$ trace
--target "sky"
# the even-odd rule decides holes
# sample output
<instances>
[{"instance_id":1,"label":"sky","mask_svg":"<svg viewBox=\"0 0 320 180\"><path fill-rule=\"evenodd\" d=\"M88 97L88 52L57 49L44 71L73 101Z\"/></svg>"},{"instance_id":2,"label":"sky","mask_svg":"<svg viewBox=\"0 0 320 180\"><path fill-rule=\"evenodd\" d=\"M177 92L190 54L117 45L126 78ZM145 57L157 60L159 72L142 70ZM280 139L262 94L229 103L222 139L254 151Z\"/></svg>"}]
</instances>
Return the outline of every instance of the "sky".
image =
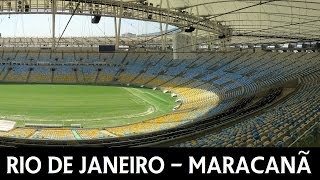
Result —
<instances>
[{"instance_id":1,"label":"sky","mask_svg":"<svg viewBox=\"0 0 320 180\"><path fill-rule=\"evenodd\" d=\"M51 23L52 24L52 15L35 15L25 14L23 15L0 15L0 32L2 37L52 37ZM114 27L114 17L102 17L99 24L91 24L91 16L73 16L63 36L64 37L83 37L106 36L114 36L115 32ZM160 32L160 27L159 23L153 22L147 22L136 20L122 19L121 34L127 33L140 34L145 34L149 33ZM56 37L60 37L69 20L72 15L57 15L56 20ZM170 25L169 28L173 28Z\"/></svg>"}]
</instances>

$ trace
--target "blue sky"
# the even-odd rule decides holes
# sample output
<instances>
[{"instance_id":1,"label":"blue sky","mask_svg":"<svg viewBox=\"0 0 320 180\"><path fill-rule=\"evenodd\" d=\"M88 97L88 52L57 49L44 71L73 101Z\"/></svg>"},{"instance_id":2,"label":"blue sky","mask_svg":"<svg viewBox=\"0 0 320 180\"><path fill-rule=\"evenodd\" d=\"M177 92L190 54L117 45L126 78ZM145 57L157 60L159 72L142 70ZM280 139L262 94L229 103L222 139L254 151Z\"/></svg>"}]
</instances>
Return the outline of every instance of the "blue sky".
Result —
<instances>
[{"instance_id":1,"label":"blue sky","mask_svg":"<svg viewBox=\"0 0 320 180\"><path fill-rule=\"evenodd\" d=\"M51 24L52 20L51 15L0 15L0 32L3 37L46 37L51 36ZM105 35L110 36L114 36L114 18L106 17L102 17L99 24L91 24L91 16L74 16L71 21L63 37L75 37L98 36L103 36ZM121 34L130 32L136 34L142 34L158 32L160 31L160 27L159 23L149 22L145 22L136 20L122 19ZM66 25L71 15L58 15L56 18L56 37L59 37Z\"/></svg>"}]
</instances>

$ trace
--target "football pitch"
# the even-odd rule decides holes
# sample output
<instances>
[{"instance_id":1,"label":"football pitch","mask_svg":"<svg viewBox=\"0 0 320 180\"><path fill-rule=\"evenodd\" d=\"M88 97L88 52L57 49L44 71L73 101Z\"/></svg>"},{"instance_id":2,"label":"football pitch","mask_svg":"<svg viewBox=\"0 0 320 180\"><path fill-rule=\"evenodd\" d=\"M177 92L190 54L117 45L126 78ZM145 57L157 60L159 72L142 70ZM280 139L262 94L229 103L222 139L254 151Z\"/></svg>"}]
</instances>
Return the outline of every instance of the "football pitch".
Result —
<instances>
[{"instance_id":1,"label":"football pitch","mask_svg":"<svg viewBox=\"0 0 320 180\"><path fill-rule=\"evenodd\" d=\"M171 113L175 104L175 99L161 91L144 88L123 87L115 86L74 85L51 85L29 84L0 84L0 119L16 121L18 126L22 127L26 124L46 124L50 125L57 124L61 124L67 126L78 124L85 128L95 128L119 126L138 122Z\"/></svg>"}]
</instances>

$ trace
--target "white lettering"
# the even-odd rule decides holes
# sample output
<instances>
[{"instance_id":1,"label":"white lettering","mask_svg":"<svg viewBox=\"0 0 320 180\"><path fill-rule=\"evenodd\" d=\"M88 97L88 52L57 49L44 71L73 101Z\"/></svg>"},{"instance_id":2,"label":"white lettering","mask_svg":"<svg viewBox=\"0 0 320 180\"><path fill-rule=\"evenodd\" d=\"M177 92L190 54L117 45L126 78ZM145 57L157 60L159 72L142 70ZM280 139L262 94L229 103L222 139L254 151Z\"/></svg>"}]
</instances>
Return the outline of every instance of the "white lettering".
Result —
<instances>
[{"instance_id":1,"label":"white lettering","mask_svg":"<svg viewBox=\"0 0 320 180\"><path fill-rule=\"evenodd\" d=\"M297 174L300 174L302 170L307 171L308 174L311 174L311 171L306 157L304 155L301 159L297 172Z\"/></svg>"},{"instance_id":2,"label":"white lettering","mask_svg":"<svg viewBox=\"0 0 320 180\"><path fill-rule=\"evenodd\" d=\"M235 173L237 174L241 171L245 171L247 175L248 174L250 173L250 172L248 168L248 165L247 165L245 157L241 156L239 162Z\"/></svg>"},{"instance_id":3,"label":"white lettering","mask_svg":"<svg viewBox=\"0 0 320 180\"><path fill-rule=\"evenodd\" d=\"M212 172L210 171L217 171L217 173L219 173L220 175L221 171L218 161L216 157L212 157L212 159L211 159L209 167L207 172L208 174Z\"/></svg>"},{"instance_id":4,"label":"white lettering","mask_svg":"<svg viewBox=\"0 0 320 180\"><path fill-rule=\"evenodd\" d=\"M230 173L234 173L234 171L232 167L233 163L234 163L234 159L232 157L226 156L227 157L223 157L223 166L224 164L223 168L223 172L224 174L228 173L227 171L229 170Z\"/></svg>"},{"instance_id":5,"label":"white lettering","mask_svg":"<svg viewBox=\"0 0 320 180\"><path fill-rule=\"evenodd\" d=\"M161 157L157 156L153 157L149 160L149 162L148 167L150 171L154 174L158 174L161 173L164 169L164 164L165 166L163 159ZM160 168L157 170L154 169L153 165L154 161L158 161L160 164Z\"/></svg>"},{"instance_id":6,"label":"white lettering","mask_svg":"<svg viewBox=\"0 0 320 180\"><path fill-rule=\"evenodd\" d=\"M100 167L98 160L96 156L94 156L91 161L88 171L88 174L90 174L93 172L91 171L96 171L100 174L102 173Z\"/></svg>"},{"instance_id":7,"label":"white lettering","mask_svg":"<svg viewBox=\"0 0 320 180\"><path fill-rule=\"evenodd\" d=\"M278 175L279 173L279 172L276 162L275 158L272 156L271 156L268 163L265 173L268 174L269 174L269 171L275 171Z\"/></svg>"},{"instance_id":8,"label":"white lettering","mask_svg":"<svg viewBox=\"0 0 320 180\"><path fill-rule=\"evenodd\" d=\"M194 170L195 169L193 168L198 169L201 167L203 175L205 172L205 158L203 155L198 162L197 164L196 160L193 158L195 157L189 156L189 174L193 174Z\"/></svg>"},{"instance_id":9,"label":"white lettering","mask_svg":"<svg viewBox=\"0 0 320 180\"><path fill-rule=\"evenodd\" d=\"M253 158L253 160L251 162L251 168L254 173L259 174L263 174L264 172L264 170L260 170L256 169L255 164L256 166L256 161L261 160L262 160L263 162L264 158L265 157L260 156Z\"/></svg>"}]
</instances>

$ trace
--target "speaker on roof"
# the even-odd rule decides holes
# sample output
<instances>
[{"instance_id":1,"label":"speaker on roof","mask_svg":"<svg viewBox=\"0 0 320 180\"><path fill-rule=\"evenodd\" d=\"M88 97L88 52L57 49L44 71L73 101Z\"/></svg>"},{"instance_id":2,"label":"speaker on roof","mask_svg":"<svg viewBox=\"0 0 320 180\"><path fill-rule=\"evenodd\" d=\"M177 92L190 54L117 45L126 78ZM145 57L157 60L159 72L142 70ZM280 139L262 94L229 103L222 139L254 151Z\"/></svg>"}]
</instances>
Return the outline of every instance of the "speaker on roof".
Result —
<instances>
[{"instance_id":1,"label":"speaker on roof","mask_svg":"<svg viewBox=\"0 0 320 180\"><path fill-rule=\"evenodd\" d=\"M27 3L25 6L25 12L29 12L30 7Z\"/></svg>"},{"instance_id":2,"label":"speaker on roof","mask_svg":"<svg viewBox=\"0 0 320 180\"><path fill-rule=\"evenodd\" d=\"M263 50L266 50L268 46L268 44L262 44L261 47Z\"/></svg>"},{"instance_id":3,"label":"speaker on roof","mask_svg":"<svg viewBox=\"0 0 320 180\"><path fill-rule=\"evenodd\" d=\"M312 46L310 44L304 43L302 44L302 48L310 48Z\"/></svg>"},{"instance_id":4,"label":"speaker on roof","mask_svg":"<svg viewBox=\"0 0 320 180\"><path fill-rule=\"evenodd\" d=\"M289 43L288 47L289 49L293 49L297 47L298 46L294 43Z\"/></svg>"},{"instance_id":5,"label":"speaker on roof","mask_svg":"<svg viewBox=\"0 0 320 180\"><path fill-rule=\"evenodd\" d=\"M185 32L192 32L196 29L195 28L191 26L187 29L185 29Z\"/></svg>"},{"instance_id":6,"label":"speaker on roof","mask_svg":"<svg viewBox=\"0 0 320 180\"><path fill-rule=\"evenodd\" d=\"M102 15L96 15L93 17L91 22L94 24L98 24L100 22L101 16Z\"/></svg>"},{"instance_id":7,"label":"speaker on roof","mask_svg":"<svg viewBox=\"0 0 320 180\"><path fill-rule=\"evenodd\" d=\"M277 49L281 49L283 47L279 44L275 44L275 48Z\"/></svg>"},{"instance_id":8,"label":"speaker on roof","mask_svg":"<svg viewBox=\"0 0 320 180\"><path fill-rule=\"evenodd\" d=\"M221 34L217 37L220 39L222 39L226 38L226 35L225 34Z\"/></svg>"}]
</instances>

